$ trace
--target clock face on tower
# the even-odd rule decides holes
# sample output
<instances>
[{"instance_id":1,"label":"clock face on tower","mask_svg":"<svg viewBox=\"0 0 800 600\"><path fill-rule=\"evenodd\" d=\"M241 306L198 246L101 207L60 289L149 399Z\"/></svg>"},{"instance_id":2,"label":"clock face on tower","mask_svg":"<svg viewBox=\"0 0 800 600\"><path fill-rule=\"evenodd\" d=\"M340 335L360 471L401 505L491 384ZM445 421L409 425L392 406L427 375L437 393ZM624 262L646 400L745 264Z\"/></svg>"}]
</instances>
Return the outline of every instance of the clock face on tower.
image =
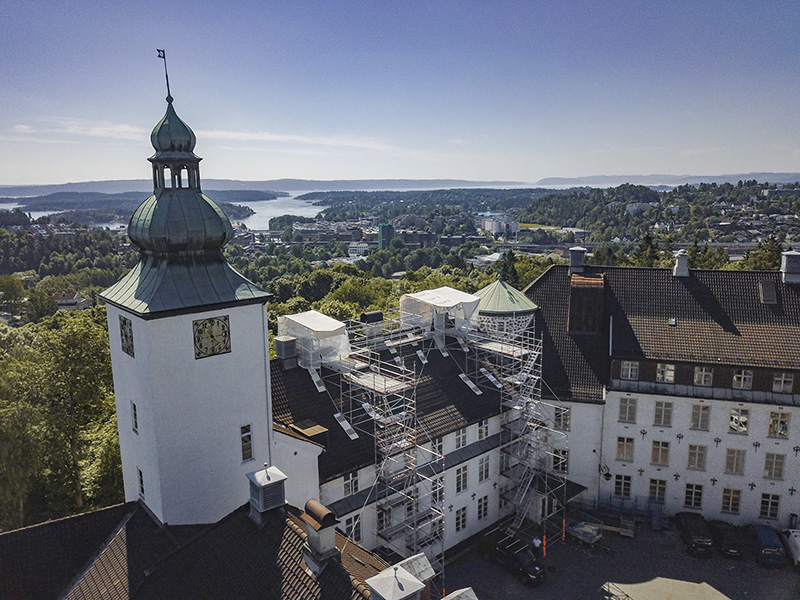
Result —
<instances>
[{"instance_id":1,"label":"clock face on tower","mask_svg":"<svg viewBox=\"0 0 800 600\"><path fill-rule=\"evenodd\" d=\"M228 316L221 316L212 318L197 320L193 321L193 332L194 340L195 358L198 359L220 354L231 352L230 329Z\"/></svg>"},{"instance_id":2,"label":"clock face on tower","mask_svg":"<svg viewBox=\"0 0 800 600\"><path fill-rule=\"evenodd\" d=\"M135 356L134 351L134 346L132 324L131 320L121 315L119 316L120 326L121 347L123 351L133 357Z\"/></svg>"}]
</instances>

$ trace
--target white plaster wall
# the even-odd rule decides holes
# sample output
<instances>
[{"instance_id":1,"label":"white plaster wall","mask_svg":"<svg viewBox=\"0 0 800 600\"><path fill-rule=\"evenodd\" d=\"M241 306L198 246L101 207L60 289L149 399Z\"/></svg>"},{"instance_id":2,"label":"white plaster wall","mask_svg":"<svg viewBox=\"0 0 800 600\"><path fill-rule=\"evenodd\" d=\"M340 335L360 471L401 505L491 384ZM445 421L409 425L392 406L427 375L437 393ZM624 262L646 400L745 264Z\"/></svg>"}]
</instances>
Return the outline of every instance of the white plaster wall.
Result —
<instances>
[{"instance_id":1,"label":"white plaster wall","mask_svg":"<svg viewBox=\"0 0 800 600\"><path fill-rule=\"evenodd\" d=\"M788 527L790 513L800 514L800 492L790 493L790 487L800 491L800 458L792 449L800 444L800 408L750 403L610 391L607 395L604 453L612 473L632 475L632 496L648 497L650 478L666 480L666 511L671 514L685 510L684 504L686 483L703 484L702 514L711 519L721 519L732 523L745 524L761 521L783 528ZM770 412L787 412L791 414L788 438L780 439L768 436ZM780 481L764 478L766 452L785 454L784 478ZM744 475L725 474L727 448L746 450ZM778 520L759 519L762 492L780 495ZM637 422L633 424L618 423L619 403L622 397L637 397ZM749 422L747 435L729 432L731 408L745 408L749 410ZM656 400L673 402L672 427L653 427ZM724 488L741 489L741 506L739 516L721 512ZM615 461L617 436L634 437L634 463ZM693 404L711 406L708 431L690 429ZM670 442L669 465L662 467L651 464L651 449L653 440ZM705 470L701 471L688 468L689 445L707 446ZM602 492L606 496L614 492L614 479L602 483ZM644 475L637 474L640 468L644 469ZM643 439L642 430L648 431ZM749 483L755 483L751 491Z\"/></svg>"},{"instance_id":2,"label":"white plaster wall","mask_svg":"<svg viewBox=\"0 0 800 600\"><path fill-rule=\"evenodd\" d=\"M248 500L249 493L245 474L258 469L269 460L268 436L272 428L267 406L266 343L266 305L248 305L213 311L154 319L145 321L130 314L134 330L135 360L120 350L118 310L110 305L108 315L126 494L126 499L138 498L137 465L142 469L145 479L146 503L162 522L177 524L215 522ZM195 360L192 320L229 315L231 331L231 353ZM240 426L252 424L253 460L241 462ZM131 433L129 400L137 403L139 414L139 435Z\"/></svg>"},{"instance_id":3,"label":"white plaster wall","mask_svg":"<svg viewBox=\"0 0 800 600\"><path fill-rule=\"evenodd\" d=\"M308 499L318 499L320 492L318 469L318 458L322 451L322 447L312 443L275 431L273 440L272 453L272 463L288 476L285 484L286 502L303 510Z\"/></svg>"}]
</instances>

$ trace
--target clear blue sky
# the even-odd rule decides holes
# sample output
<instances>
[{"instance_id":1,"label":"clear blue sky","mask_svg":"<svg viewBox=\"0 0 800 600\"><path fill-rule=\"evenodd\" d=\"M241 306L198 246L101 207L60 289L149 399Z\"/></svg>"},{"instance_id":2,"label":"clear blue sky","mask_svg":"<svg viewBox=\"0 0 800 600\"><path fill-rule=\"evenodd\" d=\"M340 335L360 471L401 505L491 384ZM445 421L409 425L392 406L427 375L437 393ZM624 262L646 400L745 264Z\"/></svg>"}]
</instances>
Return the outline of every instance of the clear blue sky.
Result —
<instances>
[{"instance_id":1,"label":"clear blue sky","mask_svg":"<svg viewBox=\"0 0 800 600\"><path fill-rule=\"evenodd\" d=\"M0 184L26 184L149 177L149 132L166 109L163 67L155 48L166 48L176 112L196 131L203 177L255 180L279 178L454 178L535 181L543 177L663 173L710 174L761 171L800 171L800 1L632 1L358 1L141 2L4 0L0 6Z\"/></svg>"}]
</instances>

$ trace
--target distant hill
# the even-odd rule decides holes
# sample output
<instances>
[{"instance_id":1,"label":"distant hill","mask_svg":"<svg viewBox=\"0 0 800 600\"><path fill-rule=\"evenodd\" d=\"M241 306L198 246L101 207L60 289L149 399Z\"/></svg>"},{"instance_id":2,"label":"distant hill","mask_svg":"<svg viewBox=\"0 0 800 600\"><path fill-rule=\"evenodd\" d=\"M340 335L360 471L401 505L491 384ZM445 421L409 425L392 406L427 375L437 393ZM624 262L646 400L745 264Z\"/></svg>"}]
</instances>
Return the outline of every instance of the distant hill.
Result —
<instances>
[{"instance_id":1,"label":"distant hill","mask_svg":"<svg viewBox=\"0 0 800 600\"><path fill-rule=\"evenodd\" d=\"M753 172L749 173L714 175L676 175L662 174L640 175L604 175L567 178L554 177L541 179L535 183L536 187L553 187L560 188L581 187L585 186L599 188L615 187L627 183L652 187L674 187L687 184L694 185L702 183L730 183L735 184L739 181L755 180L761 183L765 182L778 184L791 183L800 181L800 173Z\"/></svg>"},{"instance_id":2,"label":"distant hill","mask_svg":"<svg viewBox=\"0 0 800 600\"><path fill-rule=\"evenodd\" d=\"M449 188L516 187L527 185L520 182L506 181L477 181L446 179L419 180L413 179L329 180L284 179L260 181L248 181L221 179L202 179L202 187L204 191L233 191L238 190L271 192L281 195L288 195L284 192L305 191L355 191L438 189ZM117 180L82 182L46 185L10 186L0 186L0 196L12 197L43 196L59 192L96 192L108 194L117 194L129 192L152 193L152 179L141 180Z\"/></svg>"}]
</instances>

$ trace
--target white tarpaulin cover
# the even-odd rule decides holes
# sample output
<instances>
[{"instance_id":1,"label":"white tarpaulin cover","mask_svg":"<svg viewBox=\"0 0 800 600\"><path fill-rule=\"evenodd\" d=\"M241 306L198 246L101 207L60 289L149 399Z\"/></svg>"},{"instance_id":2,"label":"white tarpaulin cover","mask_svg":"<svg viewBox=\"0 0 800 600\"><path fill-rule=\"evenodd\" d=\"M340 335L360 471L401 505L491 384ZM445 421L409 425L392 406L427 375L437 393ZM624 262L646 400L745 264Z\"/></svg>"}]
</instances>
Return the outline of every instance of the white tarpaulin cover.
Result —
<instances>
[{"instance_id":1,"label":"white tarpaulin cover","mask_svg":"<svg viewBox=\"0 0 800 600\"><path fill-rule=\"evenodd\" d=\"M446 286L431 290L427 290L411 294L404 294L400 299L401 321L403 325L422 326L430 326L436 314L447 314L453 321L456 327L460 329L466 323L476 317L481 298Z\"/></svg>"},{"instance_id":2,"label":"white tarpaulin cover","mask_svg":"<svg viewBox=\"0 0 800 600\"><path fill-rule=\"evenodd\" d=\"M348 357L350 353L350 347L348 335L345 324L319 312L313 310L292 315L278 316L278 334L291 336L297 338L298 362L302 368L319 368L321 362L338 360Z\"/></svg>"}]
</instances>

